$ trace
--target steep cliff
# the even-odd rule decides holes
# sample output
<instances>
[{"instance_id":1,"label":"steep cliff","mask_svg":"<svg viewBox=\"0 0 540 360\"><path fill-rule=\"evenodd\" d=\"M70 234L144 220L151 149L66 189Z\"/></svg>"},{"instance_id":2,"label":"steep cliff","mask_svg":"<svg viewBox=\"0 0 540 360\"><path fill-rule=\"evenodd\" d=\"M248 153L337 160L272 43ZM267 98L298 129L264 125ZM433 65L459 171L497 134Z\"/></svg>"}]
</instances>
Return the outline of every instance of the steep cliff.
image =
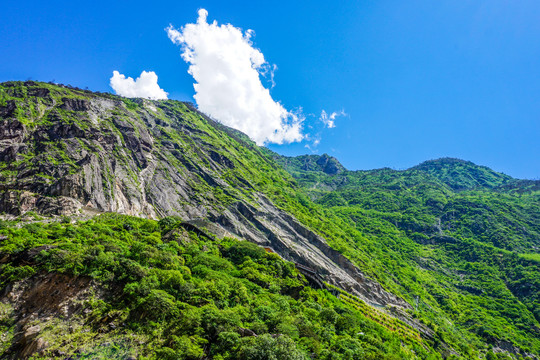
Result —
<instances>
[{"instance_id":1,"label":"steep cliff","mask_svg":"<svg viewBox=\"0 0 540 360\"><path fill-rule=\"evenodd\" d=\"M0 211L14 215L32 211L47 215L93 214L104 212L114 212L157 219L166 216L180 216L184 221L196 223L214 233L239 237L272 248L284 258L317 269L326 281L353 293L373 304L381 306L388 305L410 308L408 303L384 289L380 284L366 276L348 259L330 246L325 239L275 204L275 199L285 202L296 197L293 179L267 155L244 135L217 123L200 113L190 104L173 101L130 100L110 95L33 82L20 83L12 82L1 85L0 158ZM333 159L322 158L319 165L333 173L338 169Z\"/></svg>"}]
</instances>

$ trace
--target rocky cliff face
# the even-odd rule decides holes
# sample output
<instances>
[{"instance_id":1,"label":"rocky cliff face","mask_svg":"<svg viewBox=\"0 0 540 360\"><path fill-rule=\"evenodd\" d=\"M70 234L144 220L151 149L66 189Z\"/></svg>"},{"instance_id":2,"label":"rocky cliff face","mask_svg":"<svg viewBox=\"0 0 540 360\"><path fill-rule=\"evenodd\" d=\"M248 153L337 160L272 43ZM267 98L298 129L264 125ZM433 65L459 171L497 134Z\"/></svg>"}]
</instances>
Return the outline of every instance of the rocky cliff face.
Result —
<instances>
[{"instance_id":1,"label":"rocky cliff face","mask_svg":"<svg viewBox=\"0 0 540 360\"><path fill-rule=\"evenodd\" d=\"M270 190L277 199L281 196L280 191L291 192L294 186L289 175L244 135L214 122L188 104L175 101L128 100L109 95L32 82L21 83L13 82L0 85L0 211L15 216L30 211L48 215L68 215L82 213L116 212L145 217L177 216L217 234L240 237L272 248L284 258L316 269L328 282L351 292L373 304L410 308L409 304L385 290L376 282L368 278L350 261L328 245L325 240L275 204L267 195ZM320 158L317 164L334 172L339 168L331 158Z\"/></svg>"},{"instance_id":2,"label":"rocky cliff face","mask_svg":"<svg viewBox=\"0 0 540 360\"><path fill-rule=\"evenodd\" d=\"M346 171L345 167L334 157L330 156L327 153L322 155L304 155L295 157L275 156L275 159L279 162L286 168L292 172L296 169L300 169L303 171L320 171L329 175L335 175Z\"/></svg>"}]
</instances>

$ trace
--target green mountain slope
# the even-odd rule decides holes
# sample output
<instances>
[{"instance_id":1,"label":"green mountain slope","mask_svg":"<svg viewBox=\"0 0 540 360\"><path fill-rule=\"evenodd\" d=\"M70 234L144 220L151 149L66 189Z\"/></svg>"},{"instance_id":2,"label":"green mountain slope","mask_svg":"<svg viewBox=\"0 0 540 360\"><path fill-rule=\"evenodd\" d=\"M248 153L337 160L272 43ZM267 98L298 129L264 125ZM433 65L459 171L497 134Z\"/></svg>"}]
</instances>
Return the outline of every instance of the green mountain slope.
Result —
<instances>
[{"instance_id":1,"label":"green mountain slope","mask_svg":"<svg viewBox=\"0 0 540 360\"><path fill-rule=\"evenodd\" d=\"M437 308L446 313L448 321L435 321L448 329L464 328L488 342L518 342L527 338L522 345L537 347L539 336L539 272L538 253L540 242L540 192L535 190L534 182L517 180L471 163L453 159L445 159L430 161L404 171L385 169L366 171L346 171L332 175L319 171L304 170L288 158L275 157L297 180L311 198L345 223L352 223L361 234L371 240L372 256L393 269L391 274L411 296L418 296L418 310L422 307L422 292L431 303L426 302L426 311ZM429 287L428 294L417 286L422 283Z\"/></svg>"},{"instance_id":2,"label":"green mountain slope","mask_svg":"<svg viewBox=\"0 0 540 360\"><path fill-rule=\"evenodd\" d=\"M49 84L12 82L0 85L0 210L8 221L0 231L0 264L2 272L2 349L10 351L11 357L40 348L45 357L71 355L76 350L104 358L117 354L169 358L301 358L308 356L325 359L388 358L515 358L540 355L539 267L540 201L536 182L520 181L461 160L447 159L427 162L409 170L347 171L336 159L326 155L285 158L257 146L244 135L214 122L188 104L174 101L133 100ZM69 297L86 304L73 314L59 311L74 306L62 297L53 309L44 306L38 317L16 316L27 304L24 289L41 288L57 277L82 288L92 282L93 295L81 292ZM267 255L237 241L244 239L263 246L280 256ZM246 302L232 302L241 283L246 288ZM79 326L71 337L60 330L75 320ZM248 257L236 258L229 248L246 247ZM105 214L111 212L163 220L159 222ZM301 276L288 261L299 263L298 269L312 268ZM261 349L286 349L272 355ZM203 319L206 314L216 321L210 325ZM193 318L192 329L181 322ZM61 293L71 294L67 288L53 288ZM28 311L40 309L35 300ZM83 344L96 336L89 347Z\"/></svg>"},{"instance_id":3,"label":"green mountain slope","mask_svg":"<svg viewBox=\"0 0 540 360\"><path fill-rule=\"evenodd\" d=\"M510 176L496 172L486 167L477 165L471 162L458 159L448 158L433 160L424 162L411 169L422 171L432 175L456 191L467 190L478 188L493 188L507 183L512 179Z\"/></svg>"}]
</instances>

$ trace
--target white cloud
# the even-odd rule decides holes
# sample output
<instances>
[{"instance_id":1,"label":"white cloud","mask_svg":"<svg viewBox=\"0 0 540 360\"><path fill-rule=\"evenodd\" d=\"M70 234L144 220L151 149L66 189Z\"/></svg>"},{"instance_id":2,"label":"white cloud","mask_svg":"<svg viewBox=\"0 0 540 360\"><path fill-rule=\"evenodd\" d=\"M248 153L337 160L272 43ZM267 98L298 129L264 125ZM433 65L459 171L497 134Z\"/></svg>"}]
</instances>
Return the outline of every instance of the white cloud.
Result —
<instances>
[{"instance_id":1,"label":"white cloud","mask_svg":"<svg viewBox=\"0 0 540 360\"><path fill-rule=\"evenodd\" d=\"M113 75L110 79L110 86L115 90L116 94L126 97L138 97L152 99L167 99L168 93L161 89L157 83L158 78L155 72L151 71L150 72L142 71L141 75L135 80L130 77L126 78L125 75L121 74L117 71L113 71Z\"/></svg>"},{"instance_id":2,"label":"white cloud","mask_svg":"<svg viewBox=\"0 0 540 360\"><path fill-rule=\"evenodd\" d=\"M314 135L312 134L308 134L304 137L306 141L310 142L310 144L308 143L303 146L308 149L313 153L317 153L317 148L319 145L322 139L321 138L321 134L320 132Z\"/></svg>"},{"instance_id":3,"label":"white cloud","mask_svg":"<svg viewBox=\"0 0 540 360\"><path fill-rule=\"evenodd\" d=\"M340 116L343 116L348 115L343 111L345 110L338 111L340 112L332 112L329 116L325 110L322 110L321 114L319 118L324 124L326 127L330 128L334 128L335 126L335 119Z\"/></svg>"},{"instance_id":4,"label":"white cloud","mask_svg":"<svg viewBox=\"0 0 540 360\"><path fill-rule=\"evenodd\" d=\"M310 141L312 140L311 144L305 144L304 147L311 151L312 154L314 154L318 153L318 149L317 148L321 141L320 135L316 135L318 136L314 139L309 139Z\"/></svg>"},{"instance_id":5,"label":"white cloud","mask_svg":"<svg viewBox=\"0 0 540 360\"><path fill-rule=\"evenodd\" d=\"M273 100L268 89L262 85L260 75L270 74L270 80L273 85L273 72L276 68L267 63L261 51L253 47L251 40L254 31L250 30L244 32L230 24L218 25L216 21L207 24L208 12L204 9L199 9L197 24L187 24L179 30L169 26L166 30L171 41L182 46L182 57L189 65L188 71L194 78L195 99L200 110L226 125L244 132L260 145L270 142L280 144L303 140L302 127L303 117L300 112L296 113L286 110L280 103Z\"/></svg>"}]
</instances>

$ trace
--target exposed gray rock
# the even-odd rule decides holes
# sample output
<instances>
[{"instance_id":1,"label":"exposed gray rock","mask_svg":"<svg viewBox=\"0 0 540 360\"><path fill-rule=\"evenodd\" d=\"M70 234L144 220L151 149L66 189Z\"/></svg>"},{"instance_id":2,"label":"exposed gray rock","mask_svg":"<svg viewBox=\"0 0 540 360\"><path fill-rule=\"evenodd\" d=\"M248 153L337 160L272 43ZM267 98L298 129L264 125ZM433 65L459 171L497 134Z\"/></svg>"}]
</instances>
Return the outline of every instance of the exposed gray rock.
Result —
<instances>
[{"instance_id":1,"label":"exposed gray rock","mask_svg":"<svg viewBox=\"0 0 540 360\"><path fill-rule=\"evenodd\" d=\"M4 353L0 355L1 359L26 359L37 354L43 357L49 345L47 341L40 336L47 321L53 318L60 318L68 320L81 311L83 300L88 298L91 293L95 293L97 289L89 277L76 277L55 273L35 275L28 280L13 283L4 288L0 295L0 301L10 307L13 311L11 316L16 323L16 334L9 349ZM98 290L98 296L102 293ZM45 248L35 250L46 250Z\"/></svg>"},{"instance_id":2,"label":"exposed gray rock","mask_svg":"<svg viewBox=\"0 0 540 360\"><path fill-rule=\"evenodd\" d=\"M322 171L328 174L332 175L337 174L344 171L344 169L337 159L326 154L323 154L316 162L322 169Z\"/></svg>"},{"instance_id":3,"label":"exposed gray rock","mask_svg":"<svg viewBox=\"0 0 540 360\"><path fill-rule=\"evenodd\" d=\"M16 105L15 101L11 100L7 101L7 102L5 106L0 106L0 115L1 117L12 116L14 113L16 109Z\"/></svg>"},{"instance_id":4,"label":"exposed gray rock","mask_svg":"<svg viewBox=\"0 0 540 360\"><path fill-rule=\"evenodd\" d=\"M214 234L244 238L262 245L271 247L284 258L316 269L327 282L347 290L372 304L381 306L390 305L410 309L409 303L382 288L380 284L364 275L352 262L328 245L325 239L309 229L292 216L279 208L263 194L255 193L252 183L236 174L233 180L225 181L223 174L228 174L242 166L242 160L227 154L207 140L211 135L188 119L196 110L190 107L186 113L180 113L166 102L145 101L135 113L129 112L122 101L94 96L87 99L62 98L60 105L54 104L48 108L47 121L29 130L6 110L0 119L0 158L14 174L0 179L0 211L18 216L32 210L46 215L94 214L104 212L114 212L157 219L163 216L175 215L204 227ZM222 137L232 136L240 142L245 142L241 135L197 113ZM341 165L327 155L318 158L317 165L329 173L341 172ZM36 91L34 96L51 96L46 91ZM241 194L236 187L249 189L250 195ZM219 196L237 201L222 200Z\"/></svg>"},{"instance_id":5,"label":"exposed gray rock","mask_svg":"<svg viewBox=\"0 0 540 360\"><path fill-rule=\"evenodd\" d=\"M63 104L60 107L61 109L73 111L85 111L90 110L90 105L89 101L83 99L63 98L62 99Z\"/></svg>"},{"instance_id":6,"label":"exposed gray rock","mask_svg":"<svg viewBox=\"0 0 540 360\"><path fill-rule=\"evenodd\" d=\"M49 96L50 92L50 90L46 88L34 87L32 87L28 89L28 95L30 96L44 98Z\"/></svg>"}]
</instances>

